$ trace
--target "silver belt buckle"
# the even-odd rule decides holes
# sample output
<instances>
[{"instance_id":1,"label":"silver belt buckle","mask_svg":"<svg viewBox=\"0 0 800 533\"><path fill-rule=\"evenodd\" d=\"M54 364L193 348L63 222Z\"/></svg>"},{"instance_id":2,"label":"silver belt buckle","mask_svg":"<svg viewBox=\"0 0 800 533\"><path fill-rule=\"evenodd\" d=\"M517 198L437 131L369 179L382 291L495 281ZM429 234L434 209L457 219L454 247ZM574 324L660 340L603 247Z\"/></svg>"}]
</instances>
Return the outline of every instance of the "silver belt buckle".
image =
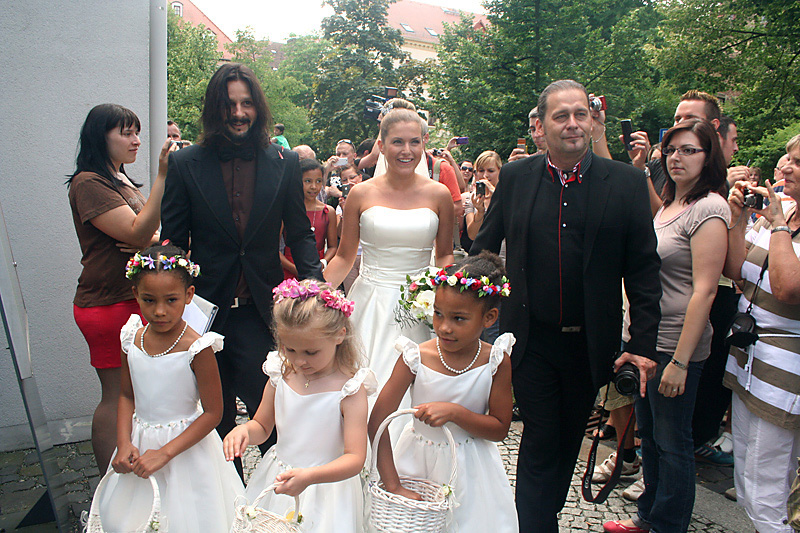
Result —
<instances>
[{"instance_id":1,"label":"silver belt buckle","mask_svg":"<svg viewBox=\"0 0 800 533\"><path fill-rule=\"evenodd\" d=\"M239 299L238 297L234 297L233 302L232 306L231 304L231 309L238 308L239 306Z\"/></svg>"},{"instance_id":2,"label":"silver belt buckle","mask_svg":"<svg viewBox=\"0 0 800 533\"><path fill-rule=\"evenodd\" d=\"M571 326L569 327L562 327L561 330L562 333L577 333L581 331L581 326Z\"/></svg>"}]
</instances>

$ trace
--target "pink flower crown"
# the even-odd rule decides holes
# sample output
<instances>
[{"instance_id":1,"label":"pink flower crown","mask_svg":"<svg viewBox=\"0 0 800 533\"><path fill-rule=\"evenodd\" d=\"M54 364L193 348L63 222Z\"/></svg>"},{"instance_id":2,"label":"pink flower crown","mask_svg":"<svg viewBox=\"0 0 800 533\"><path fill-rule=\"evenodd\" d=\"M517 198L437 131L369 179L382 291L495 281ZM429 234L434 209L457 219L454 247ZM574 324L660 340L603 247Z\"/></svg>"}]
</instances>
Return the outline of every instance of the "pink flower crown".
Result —
<instances>
[{"instance_id":1,"label":"pink flower crown","mask_svg":"<svg viewBox=\"0 0 800 533\"><path fill-rule=\"evenodd\" d=\"M341 311L346 317L350 317L354 308L354 303L345 297L340 291L331 289L325 286L321 287L314 281L308 281L304 283L299 282L295 278L291 278L284 281L273 289L273 299L276 303L288 298L304 300L313 297L318 297L323 301L325 306Z\"/></svg>"},{"instance_id":2,"label":"pink flower crown","mask_svg":"<svg viewBox=\"0 0 800 533\"><path fill-rule=\"evenodd\" d=\"M501 279L500 284L493 284L487 276L475 277L470 277L468 273L461 271L456 272L449 276L444 268L425 280L420 280L421 285L427 284L432 287L445 284L452 287L457 288L462 292L466 290L471 290L477 292L478 297L497 295L507 298L510 294L510 286L508 278L504 276ZM413 292L418 288L413 283L408 289Z\"/></svg>"},{"instance_id":3,"label":"pink flower crown","mask_svg":"<svg viewBox=\"0 0 800 533\"><path fill-rule=\"evenodd\" d=\"M131 279L137 274L145 269L156 270L160 264L162 270L170 270L174 268L183 268L193 277L199 276L200 272L200 266L181 255L177 255L168 257L160 253L155 259L149 255L144 256L138 251L128 262L126 266L126 278Z\"/></svg>"}]
</instances>

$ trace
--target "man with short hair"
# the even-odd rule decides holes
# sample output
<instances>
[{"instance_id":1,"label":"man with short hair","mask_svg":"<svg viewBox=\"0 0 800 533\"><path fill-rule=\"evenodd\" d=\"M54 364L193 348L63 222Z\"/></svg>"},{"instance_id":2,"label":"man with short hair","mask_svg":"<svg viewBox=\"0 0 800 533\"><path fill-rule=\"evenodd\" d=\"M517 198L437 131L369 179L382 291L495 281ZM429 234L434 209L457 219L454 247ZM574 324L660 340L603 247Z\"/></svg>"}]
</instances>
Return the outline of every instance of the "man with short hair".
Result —
<instances>
[{"instance_id":1,"label":"man with short hair","mask_svg":"<svg viewBox=\"0 0 800 533\"><path fill-rule=\"evenodd\" d=\"M272 141L284 148L284 149L289 150L290 146L284 134L285 128L284 124L280 123L276 123L274 126L273 131L274 136Z\"/></svg>"},{"instance_id":2,"label":"man with short hair","mask_svg":"<svg viewBox=\"0 0 800 533\"><path fill-rule=\"evenodd\" d=\"M306 145L299 145L294 147L294 151L297 153L300 160L307 159L316 159L316 154L310 146Z\"/></svg>"},{"instance_id":3,"label":"man with short hair","mask_svg":"<svg viewBox=\"0 0 800 533\"><path fill-rule=\"evenodd\" d=\"M273 288L284 279L278 252L282 224L287 247L291 247L299 276L322 279L321 267L314 237L305 209L297 154L270 143L271 113L256 75L245 64L229 63L220 66L207 85L202 116L202 132L197 144L171 154L162 204L162 236L191 253L192 260L201 265L203 274L194 281L197 294L220 307L211 329L225 336L225 348L216 354L222 386L224 413L217 430L223 438L235 425L237 395L244 403L251 418L259 406L267 378L260 369L266 354L275 345L270 329ZM262 452L271 444L269 440L262 447Z\"/></svg>"},{"instance_id":4,"label":"man with short hair","mask_svg":"<svg viewBox=\"0 0 800 533\"><path fill-rule=\"evenodd\" d=\"M167 131L167 136L174 141L181 141L182 139L181 135L181 131L177 124L173 120L168 120L167 123L168 128Z\"/></svg>"},{"instance_id":5,"label":"man with short hair","mask_svg":"<svg viewBox=\"0 0 800 533\"><path fill-rule=\"evenodd\" d=\"M503 168L484 221L470 252L475 254L486 248L497 253L504 238L508 245L507 269L512 291L500 315L500 330L513 332L517 340L511 356L515 397L524 425L517 466L516 495L520 532L558 532L557 515L564 505L587 422L598 389L610 380L613 368L630 361L639 369L641 380L640 394L644 395L646 379L655 371L656 339L660 317L660 266L644 174L630 166L594 155L590 149L594 121L586 88L571 79L551 83L540 95L534 130L547 141L547 153L506 164ZM623 278L631 310L630 338L625 351L616 359L622 328L622 296L620 288Z\"/></svg>"}]
</instances>

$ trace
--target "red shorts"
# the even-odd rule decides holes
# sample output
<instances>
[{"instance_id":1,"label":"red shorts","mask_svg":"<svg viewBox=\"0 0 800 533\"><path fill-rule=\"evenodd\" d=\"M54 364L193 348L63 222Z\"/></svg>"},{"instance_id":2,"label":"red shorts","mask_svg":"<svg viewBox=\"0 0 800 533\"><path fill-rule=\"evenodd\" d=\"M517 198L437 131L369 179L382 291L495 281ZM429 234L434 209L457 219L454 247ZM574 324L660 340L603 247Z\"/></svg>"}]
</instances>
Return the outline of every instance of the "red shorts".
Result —
<instances>
[{"instance_id":1,"label":"red shorts","mask_svg":"<svg viewBox=\"0 0 800 533\"><path fill-rule=\"evenodd\" d=\"M73 309L75 321L89 345L91 366L99 369L116 368L121 367L121 350L120 331L133 313L142 316L136 299L132 299L110 305L82 308L74 305Z\"/></svg>"}]
</instances>

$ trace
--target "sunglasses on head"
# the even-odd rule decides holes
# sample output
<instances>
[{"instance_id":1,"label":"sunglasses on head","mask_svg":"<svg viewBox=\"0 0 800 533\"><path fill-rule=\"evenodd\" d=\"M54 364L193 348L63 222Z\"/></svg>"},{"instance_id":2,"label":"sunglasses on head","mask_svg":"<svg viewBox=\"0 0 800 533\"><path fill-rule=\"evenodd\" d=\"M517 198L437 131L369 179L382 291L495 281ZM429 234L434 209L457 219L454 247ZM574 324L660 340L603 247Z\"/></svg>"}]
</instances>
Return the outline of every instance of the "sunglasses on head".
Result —
<instances>
[{"instance_id":1,"label":"sunglasses on head","mask_svg":"<svg viewBox=\"0 0 800 533\"><path fill-rule=\"evenodd\" d=\"M338 144L346 143L349 144L355 148L355 146L353 142L349 139L341 139L335 144L339 145Z\"/></svg>"}]
</instances>

